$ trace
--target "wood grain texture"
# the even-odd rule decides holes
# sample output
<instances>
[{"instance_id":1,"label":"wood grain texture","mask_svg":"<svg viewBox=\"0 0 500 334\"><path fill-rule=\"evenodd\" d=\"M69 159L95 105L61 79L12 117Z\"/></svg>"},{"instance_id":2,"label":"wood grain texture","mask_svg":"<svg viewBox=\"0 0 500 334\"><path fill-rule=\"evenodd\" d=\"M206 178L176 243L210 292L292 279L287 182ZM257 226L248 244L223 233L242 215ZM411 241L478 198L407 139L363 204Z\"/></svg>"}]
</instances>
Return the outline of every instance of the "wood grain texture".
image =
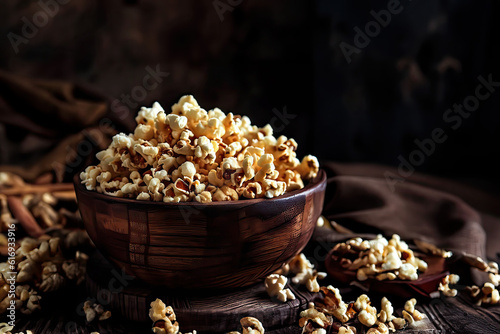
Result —
<instances>
[{"instance_id":1,"label":"wood grain texture","mask_svg":"<svg viewBox=\"0 0 500 334\"><path fill-rule=\"evenodd\" d=\"M241 330L239 320L244 317L251 316L258 318L265 325L266 333L276 331L285 333L298 332L298 323L300 310L307 308L308 303L319 295L307 292L304 286L288 285L295 295L297 299L283 303L273 300L267 295L263 282L258 283L244 288L221 291L213 290L190 291L174 290L169 290L162 288L155 288L136 280L130 282L116 293L107 293L107 307L112 311L113 317L124 317L131 320L142 322L145 329L152 324L148 314L151 302L158 298L174 308L179 323L183 332L195 330L199 333L226 333L233 330ZM86 283L89 296L97 299L99 295L103 295L103 291L108 291L109 282L116 276L112 274L113 266L101 256L98 251L89 259Z\"/></svg>"},{"instance_id":2,"label":"wood grain texture","mask_svg":"<svg viewBox=\"0 0 500 334\"><path fill-rule=\"evenodd\" d=\"M256 282L286 263L304 248L311 236L322 209L326 184L326 174L321 170L319 175L304 188L273 199L258 199L229 202L214 202L209 204L148 202L113 197L86 190L75 176L75 187L82 219L92 240L105 257L127 272L146 283L171 288L195 289L200 288L236 288L246 286Z\"/></svg>"}]
</instances>

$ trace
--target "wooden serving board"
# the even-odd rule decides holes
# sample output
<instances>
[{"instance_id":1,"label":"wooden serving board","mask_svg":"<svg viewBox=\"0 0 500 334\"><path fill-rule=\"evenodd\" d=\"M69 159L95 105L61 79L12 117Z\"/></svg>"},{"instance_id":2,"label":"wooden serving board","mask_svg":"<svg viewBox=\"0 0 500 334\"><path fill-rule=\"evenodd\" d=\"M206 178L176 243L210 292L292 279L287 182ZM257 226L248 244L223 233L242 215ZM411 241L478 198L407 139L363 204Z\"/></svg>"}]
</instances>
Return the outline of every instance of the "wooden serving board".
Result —
<instances>
[{"instance_id":1,"label":"wooden serving board","mask_svg":"<svg viewBox=\"0 0 500 334\"><path fill-rule=\"evenodd\" d=\"M157 298L162 299L166 304L173 307L182 332L188 332L196 329L198 333L225 333L236 330L241 332L240 319L247 316L252 316L260 320L263 324L267 333L301 333L298 326L299 314L318 294L309 293L304 287L289 286L297 299L284 303L274 300L267 295L263 282L237 290L224 291L206 290L178 290L172 291L144 284L136 279L120 274L121 270L114 267L97 251L89 259L87 270L87 290L90 297L95 299L113 312L113 316L122 316L130 320L151 324L148 314L151 302Z\"/></svg>"}]
</instances>

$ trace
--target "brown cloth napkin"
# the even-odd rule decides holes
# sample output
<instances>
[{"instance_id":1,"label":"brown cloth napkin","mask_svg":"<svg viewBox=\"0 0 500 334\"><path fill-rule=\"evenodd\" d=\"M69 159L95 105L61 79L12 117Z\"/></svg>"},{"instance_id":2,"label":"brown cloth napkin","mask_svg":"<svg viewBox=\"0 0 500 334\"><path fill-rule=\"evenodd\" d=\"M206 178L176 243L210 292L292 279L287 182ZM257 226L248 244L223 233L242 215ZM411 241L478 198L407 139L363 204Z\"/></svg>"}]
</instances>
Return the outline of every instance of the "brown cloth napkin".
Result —
<instances>
[{"instance_id":1,"label":"brown cloth napkin","mask_svg":"<svg viewBox=\"0 0 500 334\"><path fill-rule=\"evenodd\" d=\"M406 239L424 239L444 248L465 252L498 261L497 256L500 251L500 198L496 196L453 181L420 174L415 174L404 180L387 179L385 175L398 175L394 168L367 164L344 164L328 162L323 164L329 176L324 210L324 216L356 232L370 233L399 234Z\"/></svg>"},{"instance_id":2,"label":"brown cloth napkin","mask_svg":"<svg viewBox=\"0 0 500 334\"><path fill-rule=\"evenodd\" d=\"M365 164L346 164L327 162L322 164L328 175L328 179L323 215L359 235L383 233L387 237L396 232L404 239L421 239L429 241L441 247L459 252L466 252L497 261L500 250L500 199L494 195L451 181L417 173L403 180L386 179L386 175L398 175L395 168ZM455 298L422 299L418 304L428 316L426 323L411 333L500 333L500 306L476 306L464 290ZM351 236L326 229L317 229L312 242L306 249L313 258L322 259L332 245ZM479 275L471 275L471 268L459 263L452 271L461 274L461 284L481 284ZM343 290L347 297L352 299L361 293L355 287ZM397 300L398 296L387 296Z\"/></svg>"},{"instance_id":3,"label":"brown cloth napkin","mask_svg":"<svg viewBox=\"0 0 500 334\"><path fill-rule=\"evenodd\" d=\"M126 120L119 119L109 111L107 98L81 85L55 80L42 80L22 77L0 70L0 171L13 172L32 182L45 173L52 173L55 177L55 181L71 180L73 174L92 161L96 152L106 147L109 143L112 133L127 127Z\"/></svg>"}]
</instances>

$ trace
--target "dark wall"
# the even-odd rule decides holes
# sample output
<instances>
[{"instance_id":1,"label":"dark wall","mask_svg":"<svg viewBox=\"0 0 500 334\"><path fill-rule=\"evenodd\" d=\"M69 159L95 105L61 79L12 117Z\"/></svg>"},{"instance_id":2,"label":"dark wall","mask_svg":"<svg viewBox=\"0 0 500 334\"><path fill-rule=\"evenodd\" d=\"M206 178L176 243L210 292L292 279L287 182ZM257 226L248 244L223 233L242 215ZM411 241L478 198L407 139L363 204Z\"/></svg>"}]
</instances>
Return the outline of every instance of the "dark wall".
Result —
<instances>
[{"instance_id":1,"label":"dark wall","mask_svg":"<svg viewBox=\"0 0 500 334\"><path fill-rule=\"evenodd\" d=\"M55 6L43 6L57 1L9 1L0 2L0 67L22 75L79 81L116 98L133 110L158 100L167 108L183 94L192 93L206 109L217 106L226 111L249 115L254 123L261 125L271 122L283 134L295 137L299 143L299 154L313 153L322 158L343 161L362 161L399 165L400 161L418 157L416 139L428 143L435 129L442 129L446 140L436 144L433 152L413 166L416 170L462 178L483 178L491 185L498 181L500 142L500 92L493 93L465 118L446 112L474 93L480 83L478 76L500 81L499 60L499 1L401 1L398 6L394 1L286 1L242 0L198 1L176 0L160 1L144 0L128 1L66 0ZM149 67L161 71L159 84L144 95L137 94ZM377 24L371 10L383 17L390 8L393 12L386 27ZM371 29L368 43L356 43L357 28L364 32L368 24ZM34 32L25 29L26 22L42 23ZM12 33L25 38L24 28L30 37L13 43Z\"/></svg>"},{"instance_id":2,"label":"dark wall","mask_svg":"<svg viewBox=\"0 0 500 334\"><path fill-rule=\"evenodd\" d=\"M421 150L414 140L427 143L428 151L433 151L429 139L435 129L442 129L446 140L435 145L435 151L427 156L417 170L453 176L487 176L498 181L498 160L500 136L500 87L494 88L495 92L475 106L475 91L480 82L478 75L500 83L499 58L499 3L495 1L402 1L388 20L381 11L387 13L389 1L354 2L353 1L318 1L317 16L319 22L315 34L316 96L318 112L329 120L320 117L317 123L318 133L331 132L332 147L327 156L334 159L372 161L399 165L401 160L409 160L415 150ZM454 111L454 105L464 104L464 98L473 111L464 110L463 117ZM381 21L390 23L378 30L370 22L375 22L375 17L381 17ZM368 38L358 37L357 26ZM360 47L354 50L345 44L356 47L356 40ZM369 31L373 37L366 33L367 23Z\"/></svg>"}]
</instances>

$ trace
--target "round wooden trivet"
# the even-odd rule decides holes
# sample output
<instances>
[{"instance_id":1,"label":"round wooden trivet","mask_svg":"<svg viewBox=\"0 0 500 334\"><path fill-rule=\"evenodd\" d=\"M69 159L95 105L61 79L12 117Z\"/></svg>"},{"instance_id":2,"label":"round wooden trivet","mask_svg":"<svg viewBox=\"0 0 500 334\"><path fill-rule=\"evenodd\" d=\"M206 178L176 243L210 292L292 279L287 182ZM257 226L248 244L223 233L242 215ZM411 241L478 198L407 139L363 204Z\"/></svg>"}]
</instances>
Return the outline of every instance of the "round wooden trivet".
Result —
<instances>
[{"instance_id":1,"label":"round wooden trivet","mask_svg":"<svg viewBox=\"0 0 500 334\"><path fill-rule=\"evenodd\" d=\"M188 332L196 329L198 333L224 333L238 329L241 333L240 319L247 316L252 316L260 320L266 329L266 333L301 333L298 326L299 314L317 294L311 294L302 287L298 288L292 285L288 286L295 295L297 299L284 303L272 299L267 295L263 282L247 287L236 290L224 291L207 290L203 291L170 290L147 285L125 274L119 269L110 264L97 250L90 258L87 267L87 290L90 296L112 311L113 316L120 315L130 320L151 323L148 314L151 302L157 298L162 299L166 304L173 307L182 332Z\"/></svg>"}]
</instances>

